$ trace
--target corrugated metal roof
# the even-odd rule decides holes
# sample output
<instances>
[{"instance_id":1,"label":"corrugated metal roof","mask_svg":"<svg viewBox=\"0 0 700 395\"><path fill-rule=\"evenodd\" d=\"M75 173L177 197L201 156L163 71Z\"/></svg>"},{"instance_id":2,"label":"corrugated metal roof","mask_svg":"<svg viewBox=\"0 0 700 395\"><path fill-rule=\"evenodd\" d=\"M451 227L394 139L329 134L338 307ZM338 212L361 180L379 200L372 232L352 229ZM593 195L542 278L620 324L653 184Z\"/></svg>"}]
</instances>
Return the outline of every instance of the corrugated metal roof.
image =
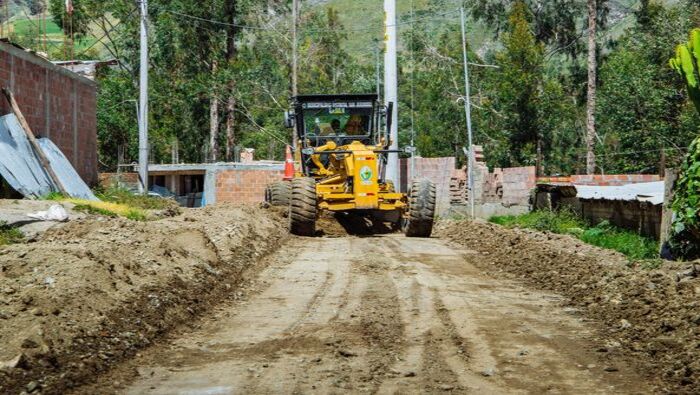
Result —
<instances>
[{"instance_id":1,"label":"corrugated metal roof","mask_svg":"<svg viewBox=\"0 0 700 395\"><path fill-rule=\"evenodd\" d=\"M620 186L601 186L575 185L577 192L578 199L595 200L611 200L648 202L654 205L658 205L663 204L664 196L664 181L659 182L639 183Z\"/></svg>"},{"instance_id":2,"label":"corrugated metal roof","mask_svg":"<svg viewBox=\"0 0 700 395\"><path fill-rule=\"evenodd\" d=\"M5 179L10 186L25 197L32 198L40 198L58 189L42 167L15 115L11 114L0 117L0 176ZM71 197L93 200L98 200L77 173L68 160L56 145L47 138L42 138L37 141L49 161L54 172L63 186Z\"/></svg>"}]
</instances>

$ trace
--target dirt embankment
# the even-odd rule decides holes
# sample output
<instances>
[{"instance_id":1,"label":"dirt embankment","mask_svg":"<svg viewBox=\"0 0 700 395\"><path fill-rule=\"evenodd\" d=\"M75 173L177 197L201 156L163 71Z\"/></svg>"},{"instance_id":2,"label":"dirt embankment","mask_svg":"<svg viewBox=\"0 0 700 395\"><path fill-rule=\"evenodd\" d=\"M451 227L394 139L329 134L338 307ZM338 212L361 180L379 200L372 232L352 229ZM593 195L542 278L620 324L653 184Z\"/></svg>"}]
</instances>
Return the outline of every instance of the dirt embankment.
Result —
<instances>
[{"instance_id":1,"label":"dirt embankment","mask_svg":"<svg viewBox=\"0 0 700 395\"><path fill-rule=\"evenodd\" d=\"M441 223L436 233L440 236L484 254L484 259L477 263L483 269L493 273L502 273L519 278L539 288L556 291L569 298L573 304L581 307L584 315L604 324L606 334L609 338L605 347L601 347L600 352L609 352L612 347L638 360L648 368L646 373L655 378L659 391L678 393L700 393L700 277L700 264L666 263L661 269L651 270L629 265L626 259L619 254L587 245L571 237L503 227L483 222L448 221Z\"/></svg>"},{"instance_id":2,"label":"dirt embankment","mask_svg":"<svg viewBox=\"0 0 700 395\"><path fill-rule=\"evenodd\" d=\"M87 218L51 230L32 243L0 248L0 393L36 392L59 393L88 379L147 345L170 329L207 309L224 295L234 292L241 273L263 255L273 250L287 233L280 215L272 211L249 207L218 207L189 211L181 216L150 222L137 222L121 219Z\"/></svg>"}]
</instances>

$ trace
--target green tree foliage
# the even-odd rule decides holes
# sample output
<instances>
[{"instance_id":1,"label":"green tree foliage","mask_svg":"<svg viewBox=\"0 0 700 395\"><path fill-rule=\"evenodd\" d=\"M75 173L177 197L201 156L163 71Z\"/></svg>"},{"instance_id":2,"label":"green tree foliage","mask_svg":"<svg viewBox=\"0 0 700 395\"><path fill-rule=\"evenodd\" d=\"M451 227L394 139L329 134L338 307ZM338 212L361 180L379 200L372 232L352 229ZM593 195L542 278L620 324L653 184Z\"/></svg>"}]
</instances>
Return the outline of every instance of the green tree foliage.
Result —
<instances>
[{"instance_id":1,"label":"green tree foliage","mask_svg":"<svg viewBox=\"0 0 700 395\"><path fill-rule=\"evenodd\" d=\"M181 161L200 162L205 160L208 146L211 98L215 96L223 103L233 94L236 102L234 112L235 144L257 149L258 157L279 160L284 154L284 145L290 141L289 131L282 128L282 111L287 109L290 92L290 25L288 4L283 1L259 2L242 0L236 1L236 15L231 19L231 7L227 1L219 0L204 3L185 0L150 0L149 5L150 33L150 129L153 158L157 162L170 160L172 141L179 141ZM100 79L99 117L101 163L113 169L121 149L126 151L125 162L132 162L137 156L137 130L134 117L133 100L137 98L138 64L138 12L133 3L121 1L93 2L85 0L75 3L77 19L86 18L87 23L92 23L108 12L122 23L117 27L118 38L112 41L110 51L120 56L120 69L106 73ZM361 66L340 46L346 35L334 9L312 9L303 15L300 42L300 93L324 93L372 91L374 84L372 69ZM259 27L254 29L239 29L235 41L236 57L228 56L232 20L235 24ZM225 133L221 133L219 147L224 146ZM226 109L222 103L220 114L223 119ZM231 81L235 81L235 90L231 92Z\"/></svg>"},{"instance_id":2,"label":"green tree foliage","mask_svg":"<svg viewBox=\"0 0 700 395\"><path fill-rule=\"evenodd\" d=\"M290 93L291 47L290 1L218 0L203 2L188 0L149 0L151 61L150 121L154 161L170 161L170 142L179 141L181 161L205 161L210 126L209 111L213 96L221 101L222 130L228 118L227 99L235 98L234 123L235 145L257 148L258 157L280 159L291 135L281 125L281 112L287 108ZM475 144L483 145L489 166L531 165L540 162L542 174L579 173L585 162L584 132L585 106L585 0L477 0L468 4L473 17L485 23L495 35L492 42L477 47L473 35L484 36L484 26L470 23L468 32L471 80ZM615 2L598 1L601 22L597 154L603 172L658 172L662 149L668 166L679 164L689 142L697 133L698 118L682 82L667 65L671 47L682 39L683 32L700 24L697 1L684 0L677 6L654 0L642 0L634 13L636 20L614 20L615 32L606 31L607 6L617 7ZM462 147L466 146L461 36L457 21L434 18L459 3L451 0L420 2L416 24L402 24L399 67L399 129L401 145L409 144L412 114L418 152L424 156L458 156L463 163ZM73 31L79 35L97 35L120 66L99 76L98 114L101 163L113 170L120 150L125 150L124 162L136 159L137 132L133 99L137 99L138 63L138 4L131 0L74 0ZM373 92L375 88L374 43L347 45L358 37L357 28L374 28L360 23L344 27L337 11L316 2L304 2L299 35L299 91L305 93ZM51 14L66 31L63 0L49 0ZM256 27L236 28L215 21ZM364 47L362 51L349 53L347 48ZM399 16L402 23L410 19L406 14ZM224 131L218 146L225 146ZM78 53L80 57L95 56L91 53ZM229 56L232 42L236 56ZM477 64L497 65L498 69Z\"/></svg>"},{"instance_id":3,"label":"green tree foliage","mask_svg":"<svg viewBox=\"0 0 700 395\"><path fill-rule=\"evenodd\" d=\"M495 59L501 70L497 88L500 98L500 103L506 119L503 125L508 134L509 152L508 164L515 165L534 164L532 160L541 137L538 113L538 108L540 100L540 91L543 81L543 45L537 42L528 22L528 9L523 2L517 2L510 13L507 31L503 39L504 49L497 54Z\"/></svg>"},{"instance_id":4,"label":"green tree foliage","mask_svg":"<svg viewBox=\"0 0 700 395\"><path fill-rule=\"evenodd\" d=\"M691 145L683 163L674 191L674 199L672 207L675 215L670 243L671 248L675 256L690 259L700 258L700 137L696 137ZM700 29L693 29L688 42L677 46L675 57L670 60L670 65L683 79L686 84L689 95L699 113L700 111L700 81L698 81L698 61L700 61Z\"/></svg>"},{"instance_id":5,"label":"green tree foliage","mask_svg":"<svg viewBox=\"0 0 700 395\"><path fill-rule=\"evenodd\" d=\"M484 21L495 29L497 33L509 30L509 20L514 6L526 8L530 15L533 34L538 42L552 46L576 58L583 49L583 44L579 41L580 35L578 23L586 13L586 0L550 0L546 1L526 0L475 0L471 6L472 15L477 19ZM607 1L599 0L597 4L599 9L599 24L604 27L608 12Z\"/></svg>"},{"instance_id":6,"label":"green tree foliage","mask_svg":"<svg viewBox=\"0 0 700 395\"><path fill-rule=\"evenodd\" d=\"M599 134L600 142L597 146L599 164L605 172L658 172L663 149L667 167L679 165L688 144L696 135L698 119L686 94L684 85L667 65L670 48L684 37L679 32L686 31L690 23L685 10L678 8L665 9L657 4L654 8L650 5L644 13L638 13L638 22L618 43L615 51L608 56L600 72L601 87L599 91Z\"/></svg>"},{"instance_id":7,"label":"green tree foliage","mask_svg":"<svg viewBox=\"0 0 700 395\"><path fill-rule=\"evenodd\" d=\"M563 154L571 154L566 143L576 139L565 135L572 125L566 124L569 119L569 112L574 111L563 89L558 81L547 76L545 66L544 45L536 39L529 22L529 11L524 2L516 2L510 14L508 27L502 38L503 49L495 54L495 62L501 69L493 76L494 104L500 114L497 124L506 141L501 150L500 164L510 166L534 165L539 164L542 172L559 172L569 167Z\"/></svg>"}]
</instances>

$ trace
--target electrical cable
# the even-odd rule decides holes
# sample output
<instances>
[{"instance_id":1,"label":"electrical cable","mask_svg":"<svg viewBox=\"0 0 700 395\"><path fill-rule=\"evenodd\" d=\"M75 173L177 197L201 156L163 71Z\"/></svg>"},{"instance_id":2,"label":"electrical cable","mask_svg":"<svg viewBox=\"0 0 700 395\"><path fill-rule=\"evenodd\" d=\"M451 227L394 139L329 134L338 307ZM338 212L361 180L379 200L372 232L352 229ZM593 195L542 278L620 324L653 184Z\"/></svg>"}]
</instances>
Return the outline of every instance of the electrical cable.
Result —
<instances>
[{"instance_id":1,"label":"electrical cable","mask_svg":"<svg viewBox=\"0 0 700 395\"><path fill-rule=\"evenodd\" d=\"M223 26L229 26L243 29L279 32L278 30L264 27L223 22L206 18L199 17L171 10L164 10L164 12L191 19ZM381 28L370 27L347 29L342 29L341 31L351 32L366 31L371 31L373 30L380 31L386 27L395 27L412 24L415 22L432 19L437 20L449 15L455 14L459 11L457 10L414 19L380 27ZM336 32L340 29L309 29L304 31L308 33L319 32Z\"/></svg>"}]
</instances>

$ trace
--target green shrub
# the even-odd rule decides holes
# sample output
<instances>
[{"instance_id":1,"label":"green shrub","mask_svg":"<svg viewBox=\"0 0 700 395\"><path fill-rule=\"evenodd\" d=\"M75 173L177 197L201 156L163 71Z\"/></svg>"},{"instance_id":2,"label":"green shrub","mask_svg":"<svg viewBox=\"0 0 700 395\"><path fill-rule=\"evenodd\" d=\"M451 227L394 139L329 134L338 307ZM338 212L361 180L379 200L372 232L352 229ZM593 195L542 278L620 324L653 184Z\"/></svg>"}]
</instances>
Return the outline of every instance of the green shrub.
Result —
<instances>
[{"instance_id":1,"label":"green shrub","mask_svg":"<svg viewBox=\"0 0 700 395\"><path fill-rule=\"evenodd\" d=\"M625 255L632 260L638 260L653 259L658 257L658 244L655 240L641 236L636 233L621 229L611 225L608 221L604 221L593 227L588 226L584 220L577 216L574 212L567 210L557 211L542 210L515 216L498 216L490 218L490 222L509 227L527 228L561 234L570 234L589 244L617 251Z\"/></svg>"},{"instance_id":2,"label":"green shrub","mask_svg":"<svg viewBox=\"0 0 700 395\"><path fill-rule=\"evenodd\" d=\"M675 215L669 245L674 257L685 259L695 259L700 258L700 137L696 137L692 143L682 165L679 177L674 188L674 197L672 208ZM676 56L670 60L670 65L683 79L686 85L689 97L700 114L700 85L698 63L700 59L700 29L692 29L688 42L678 45L676 49Z\"/></svg>"},{"instance_id":3,"label":"green shrub","mask_svg":"<svg viewBox=\"0 0 700 395\"><path fill-rule=\"evenodd\" d=\"M0 221L0 246L4 245L9 244L17 243L22 241L24 237L22 233L17 228L9 226L4 222Z\"/></svg>"}]
</instances>

